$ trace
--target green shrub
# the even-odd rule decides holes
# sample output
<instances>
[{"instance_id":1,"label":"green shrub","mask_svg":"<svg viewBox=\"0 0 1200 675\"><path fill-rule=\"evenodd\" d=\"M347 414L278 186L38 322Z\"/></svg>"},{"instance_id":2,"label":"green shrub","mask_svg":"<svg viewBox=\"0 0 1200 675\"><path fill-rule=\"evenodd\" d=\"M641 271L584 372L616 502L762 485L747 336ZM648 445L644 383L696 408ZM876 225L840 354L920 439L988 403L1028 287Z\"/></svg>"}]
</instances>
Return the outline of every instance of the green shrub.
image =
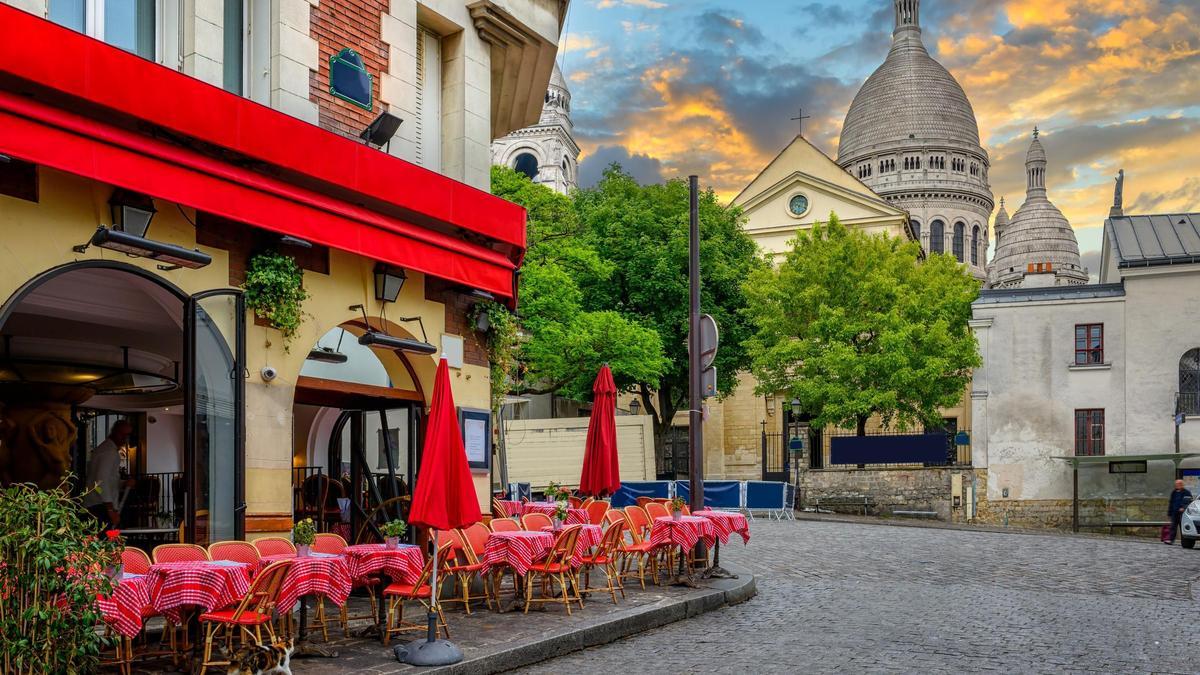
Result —
<instances>
[{"instance_id":1,"label":"green shrub","mask_svg":"<svg viewBox=\"0 0 1200 675\"><path fill-rule=\"evenodd\" d=\"M98 526L76 499L71 497L65 484L51 490L39 490L23 483L0 490L0 673L82 673L97 670L101 651L109 642L95 628L101 619L96 596L111 593L111 582L104 571L116 558L120 543L97 535Z\"/></svg>"}]
</instances>

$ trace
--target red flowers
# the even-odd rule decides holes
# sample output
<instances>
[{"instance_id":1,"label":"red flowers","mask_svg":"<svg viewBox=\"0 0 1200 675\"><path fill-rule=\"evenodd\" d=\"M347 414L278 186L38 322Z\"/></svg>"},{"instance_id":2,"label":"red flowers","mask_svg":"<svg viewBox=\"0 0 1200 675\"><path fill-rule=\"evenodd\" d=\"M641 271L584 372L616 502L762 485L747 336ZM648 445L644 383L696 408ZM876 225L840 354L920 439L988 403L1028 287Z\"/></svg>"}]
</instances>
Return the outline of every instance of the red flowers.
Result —
<instances>
[{"instance_id":1,"label":"red flowers","mask_svg":"<svg viewBox=\"0 0 1200 675\"><path fill-rule=\"evenodd\" d=\"M120 535L120 530L116 529L109 529L105 533L109 541L115 541L119 539Z\"/></svg>"}]
</instances>

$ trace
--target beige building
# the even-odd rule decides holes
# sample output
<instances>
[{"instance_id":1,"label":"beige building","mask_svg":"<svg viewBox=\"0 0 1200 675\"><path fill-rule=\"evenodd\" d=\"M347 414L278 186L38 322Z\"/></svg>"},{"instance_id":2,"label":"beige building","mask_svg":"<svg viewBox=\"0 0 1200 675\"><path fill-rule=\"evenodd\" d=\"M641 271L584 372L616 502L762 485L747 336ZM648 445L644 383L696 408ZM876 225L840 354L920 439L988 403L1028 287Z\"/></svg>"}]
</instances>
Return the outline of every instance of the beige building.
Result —
<instances>
[{"instance_id":1,"label":"beige building","mask_svg":"<svg viewBox=\"0 0 1200 675\"><path fill-rule=\"evenodd\" d=\"M449 357L456 405L485 412L489 405L489 366L469 314L481 297L515 304L514 283L525 243L524 210L488 194L491 140L539 120L567 4L565 0L429 0L400 2L329 0L166 0L131 3L132 12L104 12L104 2L21 1L0 4L0 277L0 332L4 337L0 391L6 437L0 443L0 481L33 480L48 486L69 470L81 475L90 448L117 416L134 419L136 430L122 467L136 481L122 528L182 528L186 538L197 542L285 531L304 504L304 479L319 474L354 496L358 479L380 488L355 507L355 537L370 513L400 488L378 479L384 470L410 487L419 462L420 430L440 353ZM291 339L247 309L242 284L263 256L289 257L303 273L302 321ZM490 453L486 442L474 468L480 504L488 501ZM32 425L54 425L53 443L29 447ZM30 43L43 55L29 58Z\"/></svg>"}]
</instances>

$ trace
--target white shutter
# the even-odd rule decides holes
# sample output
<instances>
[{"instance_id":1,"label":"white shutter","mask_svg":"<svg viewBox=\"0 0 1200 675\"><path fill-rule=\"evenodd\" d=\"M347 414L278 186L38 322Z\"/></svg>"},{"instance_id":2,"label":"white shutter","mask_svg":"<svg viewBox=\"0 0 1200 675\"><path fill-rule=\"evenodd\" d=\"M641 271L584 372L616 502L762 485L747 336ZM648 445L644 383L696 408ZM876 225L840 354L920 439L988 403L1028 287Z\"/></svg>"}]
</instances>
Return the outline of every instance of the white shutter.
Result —
<instances>
[{"instance_id":1,"label":"white shutter","mask_svg":"<svg viewBox=\"0 0 1200 675\"><path fill-rule=\"evenodd\" d=\"M415 135L417 163L432 170L440 171L441 129L441 72L440 37L420 27L417 35L416 98Z\"/></svg>"}]
</instances>

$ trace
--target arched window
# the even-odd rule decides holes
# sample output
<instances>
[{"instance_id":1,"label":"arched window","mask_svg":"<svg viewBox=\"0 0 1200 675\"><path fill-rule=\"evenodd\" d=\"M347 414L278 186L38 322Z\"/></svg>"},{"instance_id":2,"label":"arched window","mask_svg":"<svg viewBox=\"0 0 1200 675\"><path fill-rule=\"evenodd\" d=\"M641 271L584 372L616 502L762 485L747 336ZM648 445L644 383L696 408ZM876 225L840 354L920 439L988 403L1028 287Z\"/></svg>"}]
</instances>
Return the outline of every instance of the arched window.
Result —
<instances>
[{"instance_id":1,"label":"arched window","mask_svg":"<svg viewBox=\"0 0 1200 675\"><path fill-rule=\"evenodd\" d=\"M539 170L538 161L531 153L522 153L517 156L513 166L515 170L526 175L531 180L536 179Z\"/></svg>"},{"instance_id":2,"label":"arched window","mask_svg":"<svg viewBox=\"0 0 1200 675\"><path fill-rule=\"evenodd\" d=\"M955 258L960 262L964 262L964 250L965 224L961 222L955 222L953 230L952 248Z\"/></svg>"},{"instance_id":3,"label":"arched window","mask_svg":"<svg viewBox=\"0 0 1200 675\"><path fill-rule=\"evenodd\" d=\"M930 240L929 251L932 253L944 253L944 223L939 220L934 220L930 226Z\"/></svg>"},{"instance_id":4,"label":"arched window","mask_svg":"<svg viewBox=\"0 0 1200 675\"><path fill-rule=\"evenodd\" d=\"M1200 348L1193 348L1185 353L1179 361L1179 383L1177 407L1177 411L1189 415L1200 415Z\"/></svg>"},{"instance_id":5,"label":"arched window","mask_svg":"<svg viewBox=\"0 0 1200 675\"><path fill-rule=\"evenodd\" d=\"M978 225L973 227L971 246L971 265L978 265L980 256L980 229Z\"/></svg>"},{"instance_id":6,"label":"arched window","mask_svg":"<svg viewBox=\"0 0 1200 675\"><path fill-rule=\"evenodd\" d=\"M921 225L919 221L913 220L912 219L911 224L916 241L919 243L921 238Z\"/></svg>"}]
</instances>

